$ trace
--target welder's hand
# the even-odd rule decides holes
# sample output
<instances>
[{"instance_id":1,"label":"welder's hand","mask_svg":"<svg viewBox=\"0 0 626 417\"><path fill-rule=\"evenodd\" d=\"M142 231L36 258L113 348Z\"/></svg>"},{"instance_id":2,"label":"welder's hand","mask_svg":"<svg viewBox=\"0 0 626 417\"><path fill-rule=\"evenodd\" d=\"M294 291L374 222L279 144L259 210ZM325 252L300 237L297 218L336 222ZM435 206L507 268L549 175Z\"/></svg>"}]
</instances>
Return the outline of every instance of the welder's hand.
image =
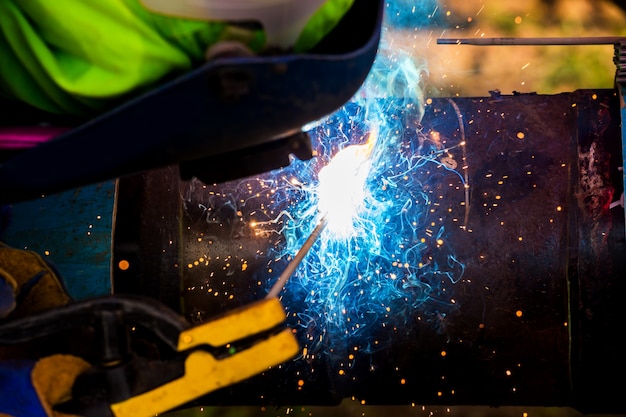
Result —
<instances>
[{"instance_id":1,"label":"welder's hand","mask_svg":"<svg viewBox=\"0 0 626 417\"><path fill-rule=\"evenodd\" d=\"M32 315L59 306L67 304L71 300L59 276L51 266L43 258L33 251L16 249L0 242L0 318L8 317L10 319Z\"/></svg>"},{"instance_id":2,"label":"welder's hand","mask_svg":"<svg viewBox=\"0 0 626 417\"><path fill-rule=\"evenodd\" d=\"M89 368L90 364L80 358L69 355L54 355L41 359L37 362L22 360L0 361L0 417L69 417L69 415L54 411L53 407L70 399L72 386L77 376Z\"/></svg>"},{"instance_id":3,"label":"welder's hand","mask_svg":"<svg viewBox=\"0 0 626 417\"><path fill-rule=\"evenodd\" d=\"M14 309L16 304L15 301L15 293L17 289L17 284L10 274L3 270L0 265L0 319L7 317Z\"/></svg>"}]
</instances>

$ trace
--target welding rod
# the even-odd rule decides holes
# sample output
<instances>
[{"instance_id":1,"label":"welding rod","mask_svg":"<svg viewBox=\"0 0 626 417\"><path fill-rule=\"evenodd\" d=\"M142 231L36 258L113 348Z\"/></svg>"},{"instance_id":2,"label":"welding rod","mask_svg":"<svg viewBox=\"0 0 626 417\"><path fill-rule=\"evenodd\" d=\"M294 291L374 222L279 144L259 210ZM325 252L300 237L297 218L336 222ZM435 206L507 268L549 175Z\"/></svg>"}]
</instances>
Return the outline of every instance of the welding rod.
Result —
<instances>
[{"instance_id":1,"label":"welding rod","mask_svg":"<svg viewBox=\"0 0 626 417\"><path fill-rule=\"evenodd\" d=\"M313 245L323 230L326 226L327 222L326 218L322 217L317 226L313 230L303 245L281 274L270 290L266 297L267 298L277 297L287 282Z\"/></svg>"},{"instance_id":2,"label":"welding rod","mask_svg":"<svg viewBox=\"0 0 626 417\"><path fill-rule=\"evenodd\" d=\"M623 41L626 41L626 37L530 37L526 38L510 37L497 37L495 38L441 38L437 39L437 44L458 44L484 46L501 45L521 46L524 45L611 45L616 45Z\"/></svg>"}]
</instances>

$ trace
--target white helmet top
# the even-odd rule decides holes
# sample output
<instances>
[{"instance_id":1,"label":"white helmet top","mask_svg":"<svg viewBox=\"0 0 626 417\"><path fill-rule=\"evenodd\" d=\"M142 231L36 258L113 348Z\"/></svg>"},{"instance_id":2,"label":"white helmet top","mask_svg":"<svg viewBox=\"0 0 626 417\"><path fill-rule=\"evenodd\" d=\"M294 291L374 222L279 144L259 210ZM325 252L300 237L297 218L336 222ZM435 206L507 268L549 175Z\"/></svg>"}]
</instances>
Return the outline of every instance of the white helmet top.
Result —
<instances>
[{"instance_id":1,"label":"white helmet top","mask_svg":"<svg viewBox=\"0 0 626 417\"><path fill-rule=\"evenodd\" d=\"M140 0L144 7L153 12L178 17L198 20L235 22L254 21L261 24L265 32L267 45L280 47L287 49L295 44L301 32L309 20L327 0Z\"/></svg>"}]
</instances>

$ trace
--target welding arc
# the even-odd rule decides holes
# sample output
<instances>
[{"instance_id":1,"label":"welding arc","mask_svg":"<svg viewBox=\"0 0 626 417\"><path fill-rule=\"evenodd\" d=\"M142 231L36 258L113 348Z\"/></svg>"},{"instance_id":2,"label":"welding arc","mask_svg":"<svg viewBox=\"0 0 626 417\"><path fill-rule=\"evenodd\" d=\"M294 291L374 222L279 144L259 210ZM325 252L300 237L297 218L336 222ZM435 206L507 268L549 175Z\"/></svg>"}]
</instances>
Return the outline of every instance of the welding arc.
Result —
<instances>
[{"instance_id":1,"label":"welding arc","mask_svg":"<svg viewBox=\"0 0 626 417\"><path fill-rule=\"evenodd\" d=\"M513 46L518 45L584 45L614 45L618 44L626 39L625 37L534 37L529 38L503 37L496 37L494 38L441 38L437 39L437 44L448 44L471 45L485 46L496 45L509 45Z\"/></svg>"},{"instance_id":2,"label":"welding arc","mask_svg":"<svg viewBox=\"0 0 626 417\"><path fill-rule=\"evenodd\" d=\"M283 288L288 280L293 274L299 265L313 245L325 227L328 221L324 215L320 220L317 226L313 230L305 242L294 257L289 263L272 287L266 297L267 298L277 297L280 292Z\"/></svg>"}]
</instances>

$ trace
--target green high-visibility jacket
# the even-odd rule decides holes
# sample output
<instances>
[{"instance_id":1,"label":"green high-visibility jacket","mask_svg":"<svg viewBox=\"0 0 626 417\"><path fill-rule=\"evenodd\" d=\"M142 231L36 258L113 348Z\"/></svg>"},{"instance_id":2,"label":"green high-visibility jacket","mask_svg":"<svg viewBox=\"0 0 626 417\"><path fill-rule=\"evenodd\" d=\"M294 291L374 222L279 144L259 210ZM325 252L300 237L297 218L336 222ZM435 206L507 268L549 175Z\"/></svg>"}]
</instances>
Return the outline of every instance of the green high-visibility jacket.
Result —
<instances>
[{"instance_id":1,"label":"green high-visibility jacket","mask_svg":"<svg viewBox=\"0 0 626 417\"><path fill-rule=\"evenodd\" d=\"M192 69L202 63L206 49L220 40L240 40L256 53L264 48L265 39L262 31L245 30L224 22L211 22L170 17L149 12L136 0L0 0L0 96L19 100L46 111L60 114L89 115L102 111L127 96L151 88L167 75ZM328 0L307 24L294 47L294 53L303 52L311 48L331 30L350 7L354 0Z\"/></svg>"}]
</instances>

